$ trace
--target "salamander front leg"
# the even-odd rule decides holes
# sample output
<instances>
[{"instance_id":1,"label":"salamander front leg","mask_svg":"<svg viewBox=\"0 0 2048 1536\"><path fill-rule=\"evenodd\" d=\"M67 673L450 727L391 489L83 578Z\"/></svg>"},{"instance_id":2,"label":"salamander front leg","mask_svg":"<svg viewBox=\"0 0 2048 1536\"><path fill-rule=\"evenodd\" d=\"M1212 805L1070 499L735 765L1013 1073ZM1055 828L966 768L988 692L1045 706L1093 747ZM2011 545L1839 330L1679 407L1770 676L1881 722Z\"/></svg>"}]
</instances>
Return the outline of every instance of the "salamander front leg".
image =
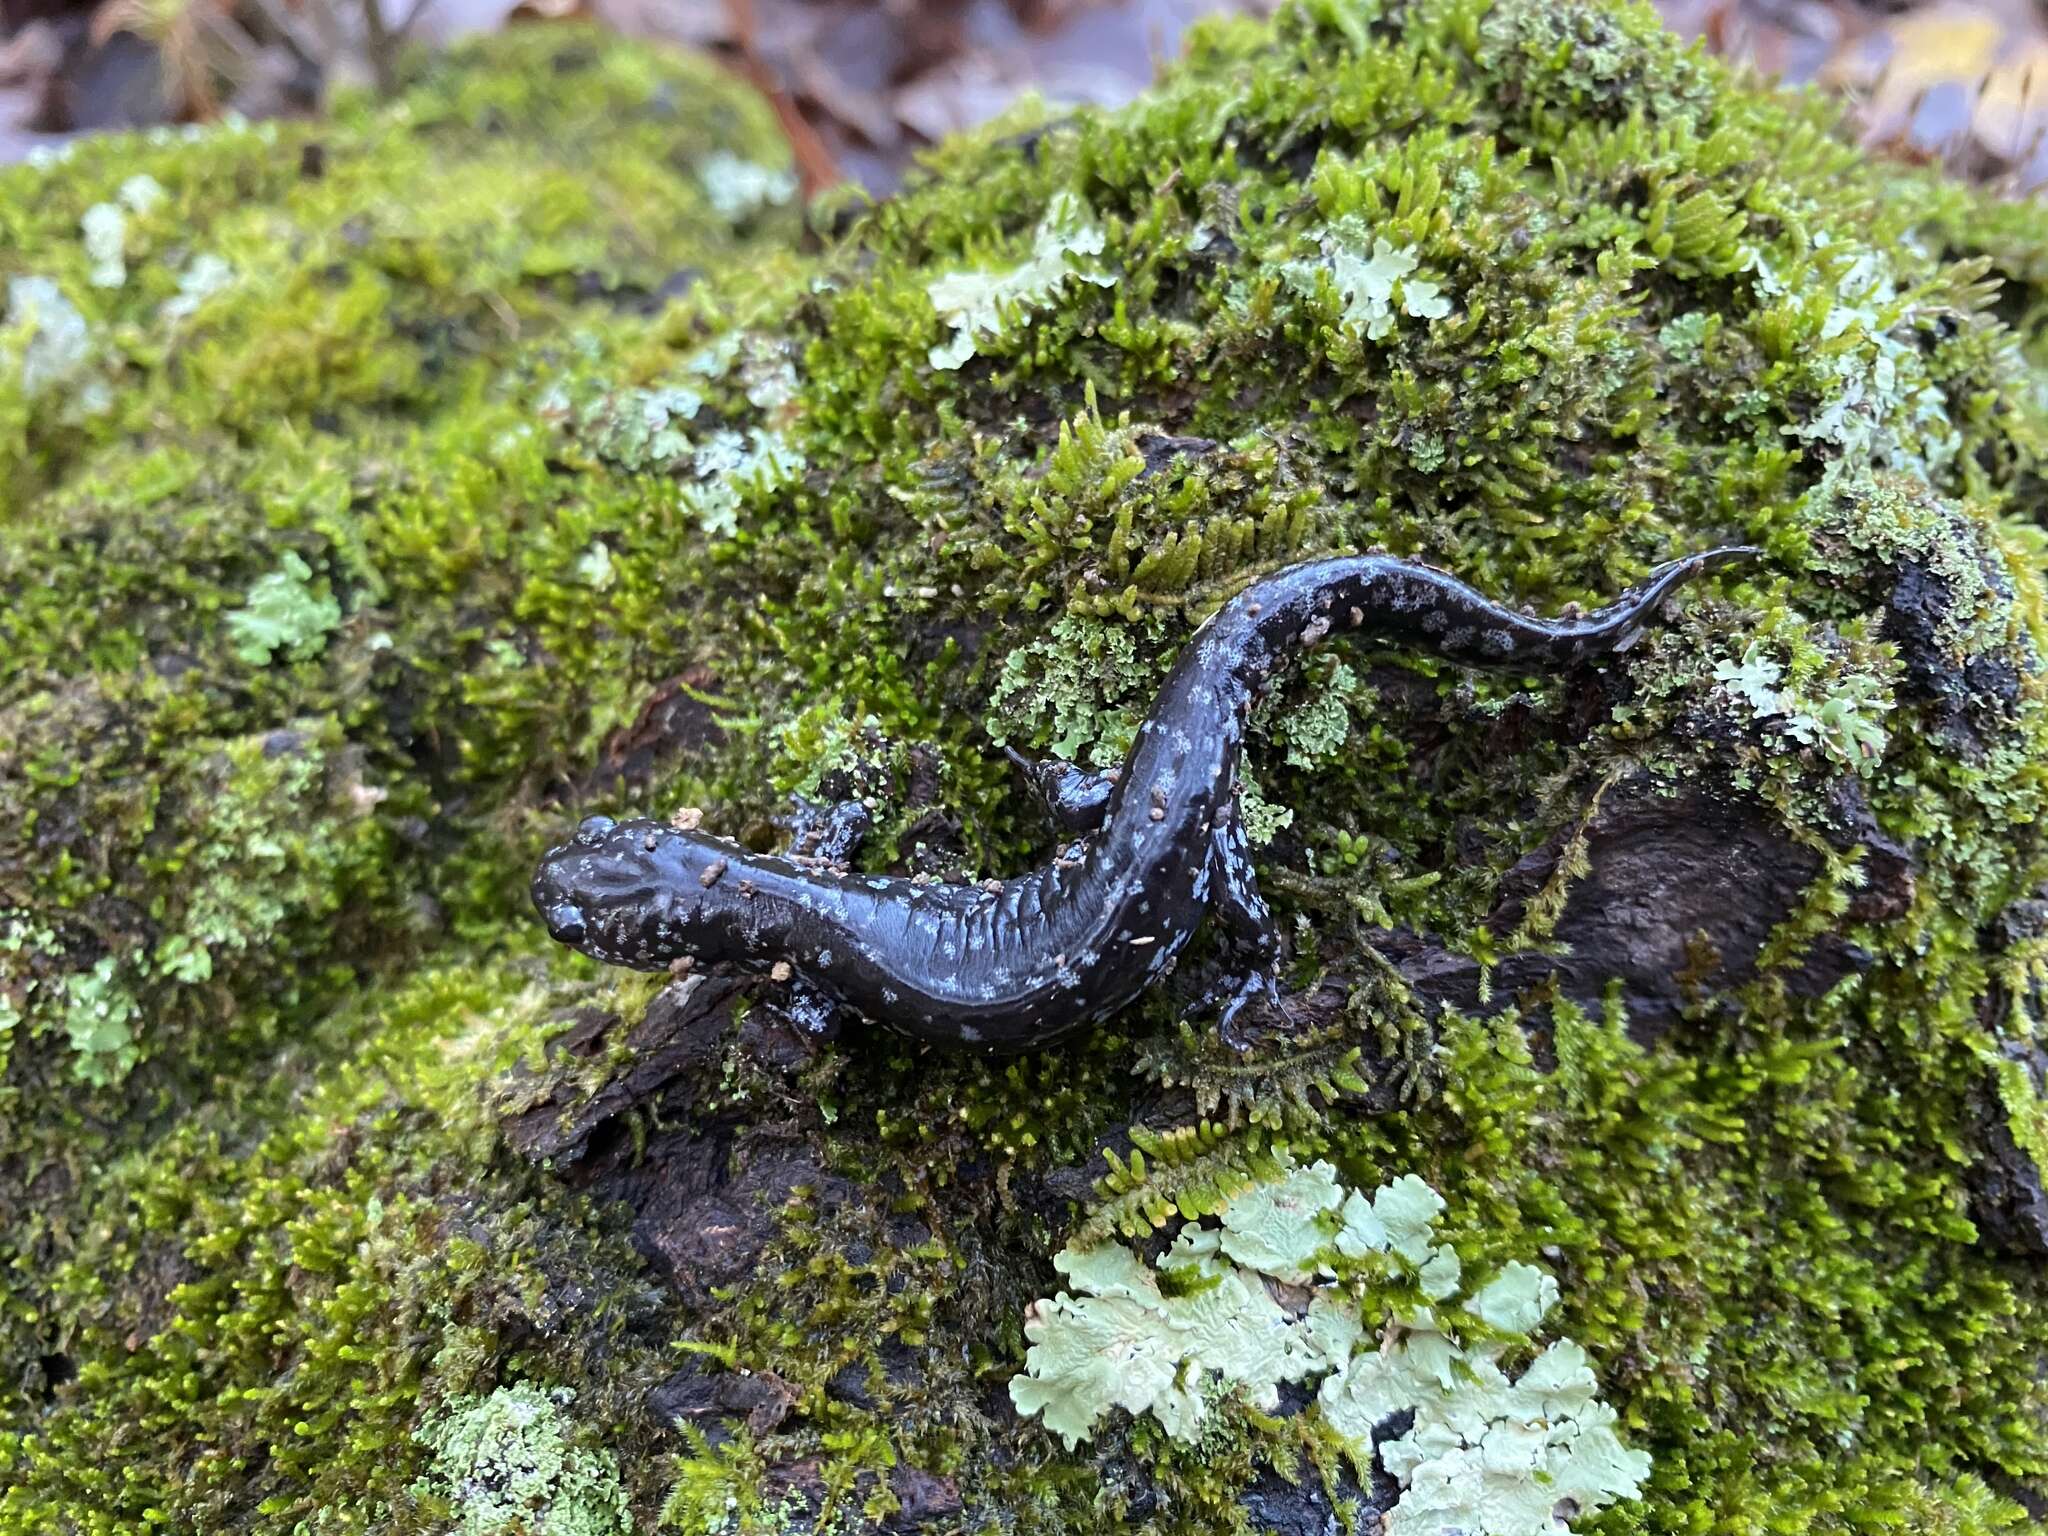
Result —
<instances>
[{"instance_id":1,"label":"salamander front leg","mask_svg":"<svg viewBox=\"0 0 2048 1536\"><path fill-rule=\"evenodd\" d=\"M1218 990L1222 1003L1217 1029L1225 1044L1240 1052L1252 1043L1238 1032L1235 1021L1246 1004L1259 995L1284 1018L1285 1006L1278 989L1277 975L1282 956L1280 932L1267 903L1257 887L1255 872L1239 820L1234 812L1215 835L1212 874L1217 889L1212 914L1220 927L1228 968L1225 981Z\"/></svg>"},{"instance_id":2,"label":"salamander front leg","mask_svg":"<svg viewBox=\"0 0 2048 1536\"><path fill-rule=\"evenodd\" d=\"M792 977L777 1004L779 1011L809 1039L829 1040L837 1037L843 1012L837 1001L800 977Z\"/></svg>"},{"instance_id":3,"label":"salamander front leg","mask_svg":"<svg viewBox=\"0 0 2048 1536\"><path fill-rule=\"evenodd\" d=\"M789 851L793 855L820 859L831 865L849 865L858 854L873 824L873 816L862 801L851 799L825 805L792 796L796 811L790 822L792 837Z\"/></svg>"},{"instance_id":4,"label":"salamander front leg","mask_svg":"<svg viewBox=\"0 0 2048 1536\"><path fill-rule=\"evenodd\" d=\"M1115 771L1091 772L1059 758L1034 761L1006 745L1004 751L1042 799L1052 820L1061 830L1076 835L1086 835L1101 829L1116 781Z\"/></svg>"}]
</instances>

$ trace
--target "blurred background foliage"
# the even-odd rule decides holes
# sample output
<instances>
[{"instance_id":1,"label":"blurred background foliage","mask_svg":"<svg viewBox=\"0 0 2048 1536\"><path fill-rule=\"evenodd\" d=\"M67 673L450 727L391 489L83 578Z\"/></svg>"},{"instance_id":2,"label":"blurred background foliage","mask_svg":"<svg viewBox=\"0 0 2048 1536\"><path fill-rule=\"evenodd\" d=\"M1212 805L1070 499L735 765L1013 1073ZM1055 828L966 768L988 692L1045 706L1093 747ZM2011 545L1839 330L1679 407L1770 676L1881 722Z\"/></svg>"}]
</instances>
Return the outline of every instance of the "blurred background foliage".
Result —
<instances>
[{"instance_id":1,"label":"blurred background foliage","mask_svg":"<svg viewBox=\"0 0 2048 1536\"><path fill-rule=\"evenodd\" d=\"M251 118L316 113L338 87L390 84L398 50L495 27L575 17L716 54L761 90L775 106L810 193L845 180L879 193L892 189L919 148L994 118L1028 92L1055 103L1121 105L1144 87L1196 17L1220 10L1267 12L1272 0L0 0L0 163L91 131L240 115ZM2048 5L2025 0L1657 0L1671 26L1768 77L1816 84L1847 97L1857 130L1875 150L1944 165L1973 180L2027 195L2048 180Z\"/></svg>"}]
</instances>

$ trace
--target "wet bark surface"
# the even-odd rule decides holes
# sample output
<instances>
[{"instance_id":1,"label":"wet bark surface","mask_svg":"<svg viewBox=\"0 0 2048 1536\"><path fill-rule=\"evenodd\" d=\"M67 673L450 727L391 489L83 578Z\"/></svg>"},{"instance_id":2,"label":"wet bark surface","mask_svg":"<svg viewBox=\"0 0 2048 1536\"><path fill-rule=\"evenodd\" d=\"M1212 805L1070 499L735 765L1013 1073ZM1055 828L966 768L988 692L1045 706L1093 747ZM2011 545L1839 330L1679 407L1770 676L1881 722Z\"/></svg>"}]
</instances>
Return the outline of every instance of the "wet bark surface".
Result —
<instances>
[{"instance_id":1,"label":"wet bark surface","mask_svg":"<svg viewBox=\"0 0 2048 1536\"><path fill-rule=\"evenodd\" d=\"M1631 1035L1650 1045L1756 976L1766 940L1794 910L1823 866L1820 853L1793 840L1764 807L1749 797L1700 785L1667 793L1642 776L1613 785L1583 829L1589 872L1571 886L1545 953L1513 953L1496 966L1483 1003L1479 963L1422 935L1400 930L1376 936L1381 948L1423 999L1469 1012L1494 1011L1555 985L1556 994L1597 1013L1612 991L1627 1011ZM1910 854L1878 831L1859 795L1844 791L1839 846L1861 849L1866 882L1844 923L1882 920L1904 910L1914 889ZM1502 937L1512 933L1556 871L1574 828L1526 855L1506 875L1489 925ZM1870 956L1839 931L1818 937L1788 972L1788 988L1797 997L1815 997L1870 964Z\"/></svg>"}]
</instances>

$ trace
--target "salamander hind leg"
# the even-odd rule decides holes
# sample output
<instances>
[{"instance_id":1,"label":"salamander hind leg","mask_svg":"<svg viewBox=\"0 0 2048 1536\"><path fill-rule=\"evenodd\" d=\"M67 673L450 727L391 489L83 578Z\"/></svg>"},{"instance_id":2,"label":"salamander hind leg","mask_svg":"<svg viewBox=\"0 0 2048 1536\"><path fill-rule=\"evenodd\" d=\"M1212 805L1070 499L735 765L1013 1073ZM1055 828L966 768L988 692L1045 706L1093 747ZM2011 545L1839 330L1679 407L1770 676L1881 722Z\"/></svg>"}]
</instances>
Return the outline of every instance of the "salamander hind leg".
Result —
<instances>
[{"instance_id":1,"label":"salamander hind leg","mask_svg":"<svg viewBox=\"0 0 2048 1536\"><path fill-rule=\"evenodd\" d=\"M1051 819L1061 830L1078 836L1095 832L1103 825L1117 777L1115 771L1091 772L1062 759L1033 760L1007 746L1003 749L1041 798Z\"/></svg>"},{"instance_id":2,"label":"salamander hind leg","mask_svg":"<svg viewBox=\"0 0 2048 1536\"><path fill-rule=\"evenodd\" d=\"M1218 923L1226 958L1226 975L1211 997L1222 1002L1217 1025L1221 1039L1234 1050L1245 1051L1251 1043L1237 1028L1238 1015L1253 998L1263 997L1270 1007L1284 1017L1286 1010L1276 981L1283 953L1279 928L1265 899L1259 891L1247 843L1234 809L1225 825L1214 834L1212 876L1217 887L1211 914Z\"/></svg>"}]
</instances>

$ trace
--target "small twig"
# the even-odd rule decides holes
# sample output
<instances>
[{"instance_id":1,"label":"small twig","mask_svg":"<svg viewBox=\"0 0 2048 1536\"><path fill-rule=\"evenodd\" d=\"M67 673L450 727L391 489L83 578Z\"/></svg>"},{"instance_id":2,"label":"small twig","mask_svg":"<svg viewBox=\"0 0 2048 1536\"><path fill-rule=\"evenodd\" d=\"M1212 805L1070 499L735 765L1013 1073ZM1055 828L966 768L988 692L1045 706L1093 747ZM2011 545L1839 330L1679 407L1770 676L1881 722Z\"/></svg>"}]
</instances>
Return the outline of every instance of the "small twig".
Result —
<instances>
[{"instance_id":1,"label":"small twig","mask_svg":"<svg viewBox=\"0 0 2048 1536\"><path fill-rule=\"evenodd\" d=\"M393 38L401 40L407 38L416 24L433 3L433 0L412 0L404 16L393 32Z\"/></svg>"},{"instance_id":2,"label":"small twig","mask_svg":"<svg viewBox=\"0 0 2048 1536\"><path fill-rule=\"evenodd\" d=\"M395 93L396 79L392 37L386 27L379 0L362 0L366 46L376 88L380 96L389 97Z\"/></svg>"},{"instance_id":3,"label":"small twig","mask_svg":"<svg viewBox=\"0 0 2048 1536\"><path fill-rule=\"evenodd\" d=\"M767 99L775 111L793 152L806 199L841 180L843 176L828 146L804 116L776 73L760 58L756 48L757 26L752 0L724 0L739 57L738 71Z\"/></svg>"},{"instance_id":4,"label":"small twig","mask_svg":"<svg viewBox=\"0 0 2048 1536\"><path fill-rule=\"evenodd\" d=\"M276 33L280 41L307 67L324 73L328 52L325 41L315 29L309 29L278 0L252 0L253 8Z\"/></svg>"}]
</instances>

